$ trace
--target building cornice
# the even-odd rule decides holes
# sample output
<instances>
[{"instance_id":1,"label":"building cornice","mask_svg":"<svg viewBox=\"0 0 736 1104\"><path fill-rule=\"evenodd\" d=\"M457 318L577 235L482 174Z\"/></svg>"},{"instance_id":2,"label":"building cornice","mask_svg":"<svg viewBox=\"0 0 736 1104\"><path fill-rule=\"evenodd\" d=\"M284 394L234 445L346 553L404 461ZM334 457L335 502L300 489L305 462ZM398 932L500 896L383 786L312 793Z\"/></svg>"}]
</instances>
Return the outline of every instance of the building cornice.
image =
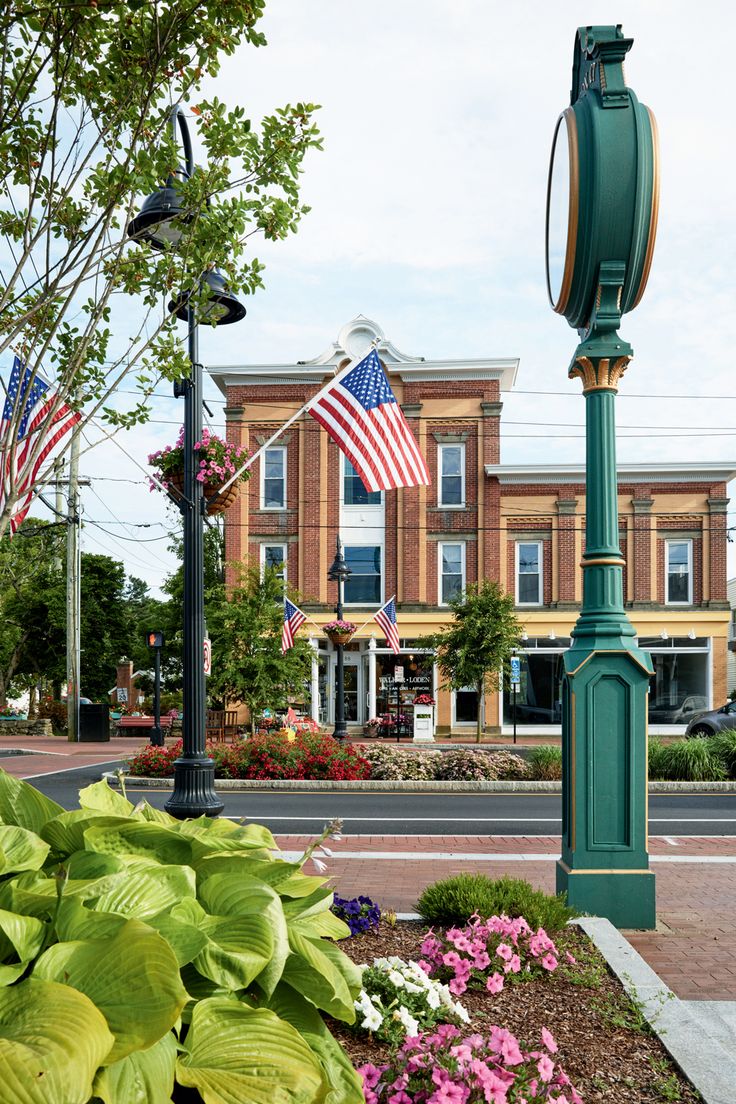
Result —
<instances>
[{"instance_id":1,"label":"building cornice","mask_svg":"<svg viewBox=\"0 0 736 1104\"><path fill-rule=\"evenodd\" d=\"M622 463L618 465L618 481L642 483L702 482L728 482L736 477L736 470L719 462L676 462L645 464ZM502 485L525 484L585 484L585 466L577 464L486 464L485 476L497 478Z\"/></svg>"}]
</instances>

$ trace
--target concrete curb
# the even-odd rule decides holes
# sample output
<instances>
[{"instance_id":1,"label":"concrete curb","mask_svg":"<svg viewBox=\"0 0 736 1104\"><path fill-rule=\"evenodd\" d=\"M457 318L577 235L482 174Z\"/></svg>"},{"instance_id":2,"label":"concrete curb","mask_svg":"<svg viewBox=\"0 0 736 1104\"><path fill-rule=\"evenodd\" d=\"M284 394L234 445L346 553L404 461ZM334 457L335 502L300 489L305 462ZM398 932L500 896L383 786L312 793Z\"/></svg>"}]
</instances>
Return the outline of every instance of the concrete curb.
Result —
<instances>
[{"instance_id":1,"label":"concrete curb","mask_svg":"<svg viewBox=\"0 0 736 1104\"><path fill-rule=\"evenodd\" d=\"M606 918L584 917L573 921L589 936L627 992L640 1006L646 1019L677 1065L703 1097L704 1104L734 1104L733 1086L736 1079L736 1064L732 1055L713 1038L704 1033L700 1022L689 1010L685 1002L680 1001L622 935Z\"/></svg>"},{"instance_id":2,"label":"concrete curb","mask_svg":"<svg viewBox=\"0 0 736 1104\"><path fill-rule=\"evenodd\" d=\"M465 793L500 793L560 794L562 790L560 781L406 781L384 780L336 781L297 780L248 780L216 779L216 787L221 790L241 792L270 790L275 791L334 791ZM736 781L720 782L660 782L649 782L649 794L672 793L736 793ZM126 782L139 788L168 789L173 788L173 779L137 777L127 775ZM112 785L117 785L117 775L112 772L104 772L102 776Z\"/></svg>"}]
</instances>

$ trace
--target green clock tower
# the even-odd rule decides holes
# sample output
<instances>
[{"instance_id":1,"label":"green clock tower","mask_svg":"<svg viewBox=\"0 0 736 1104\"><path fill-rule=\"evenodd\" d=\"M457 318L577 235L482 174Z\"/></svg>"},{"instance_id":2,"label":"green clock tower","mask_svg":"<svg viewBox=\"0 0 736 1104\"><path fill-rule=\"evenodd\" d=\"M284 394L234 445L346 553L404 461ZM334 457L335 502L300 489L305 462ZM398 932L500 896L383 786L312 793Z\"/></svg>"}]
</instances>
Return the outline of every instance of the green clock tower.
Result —
<instances>
[{"instance_id":1,"label":"green clock tower","mask_svg":"<svg viewBox=\"0 0 736 1104\"><path fill-rule=\"evenodd\" d=\"M658 164L656 122L625 82L624 60L634 41L623 36L620 25L579 27L574 46L571 104L559 117L554 135L548 185L546 247L548 292L553 309L578 331L580 340L569 368L569 378L581 379L586 403L586 531L583 558L583 604L564 663L562 735L563 755L562 855L557 865L557 889L567 893L569 903L580 910L609 918L617 927L652 928L656 923L654 874L649 870L647 843L647 695L652 667L649 657L638 648L634 629L623 608L623 557L619 546L615 436L615 400L619 383L633 355L632 347L618 335L623 315L637 305L644 292L653 254L658 212Z\"/></svg>"}]
</instances>

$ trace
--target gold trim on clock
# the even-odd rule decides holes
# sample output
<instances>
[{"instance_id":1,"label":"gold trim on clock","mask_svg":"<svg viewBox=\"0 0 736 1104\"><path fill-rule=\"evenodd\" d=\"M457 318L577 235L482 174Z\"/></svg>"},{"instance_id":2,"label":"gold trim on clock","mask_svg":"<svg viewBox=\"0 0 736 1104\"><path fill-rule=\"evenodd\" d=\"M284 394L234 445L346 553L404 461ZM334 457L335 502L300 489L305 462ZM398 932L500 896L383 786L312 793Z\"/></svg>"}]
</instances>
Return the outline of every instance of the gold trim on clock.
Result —
<instances>
[{"instance_id":1,"label":"gold trim on clock","mask_svg":"<svg viewBox=\"0 0 736 1104\"><path fill-rule=\"evenodd\" d=\"M567 306L571 290L575 266L579 203L579 168L577 122L573 108L567 108L559 117L555 129L549 167L546 212L546 238L545 261L548 296L554 312L563 314ZM549 266L549 225L551 186L558 131L564 118L568 136L569 170L568 222L565 261L559 296L556 302L553 297L550 281Z\"/></svg>"},{"instance_id":2,"label":"gold trim on clock","mask_svg":"<svg viewBox=\"0 0 736 1104\"><path fill-rule=\"evenodd\" d=\"M649 117L652 141L652 196L648 240L642 274L638 290L631 308L633 310L639 303L646 288L652 262L657 232L660 192L659 137L656 119L650 108L645 107Z\"/></svg>"}]
</instances>

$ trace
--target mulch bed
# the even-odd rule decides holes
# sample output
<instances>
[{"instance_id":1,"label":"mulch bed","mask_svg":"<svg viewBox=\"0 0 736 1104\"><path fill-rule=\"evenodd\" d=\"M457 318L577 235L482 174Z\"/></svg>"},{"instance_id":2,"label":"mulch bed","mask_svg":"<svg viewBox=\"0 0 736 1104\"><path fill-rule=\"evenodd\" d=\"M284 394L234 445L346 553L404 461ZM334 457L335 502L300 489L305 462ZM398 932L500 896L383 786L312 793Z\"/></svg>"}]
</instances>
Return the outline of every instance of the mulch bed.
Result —
<instances>
[{"instance_id":1,"label":"mulch bed","mask_svg":"<svg viewBox=\"0 0 736 1104\"><path fill-rule=\"evenodd\" d=\"M523 1045L533 1049L539 1045L542 1027L548 1027L559 1046L558 1060L586 1104L652 1104L663 1101L694 1104L702 1099L673 1064L661 1041L652 1033L595 947L580 929L570 928L554 938L558 948L569 950L577 960L576 966L562 967L545 978L505 986L497 995L470 989L458 998L472 1016L468 1032L486 1033L494 1023L511 1030ZM378 930L341 941L339 947L357 963L369 963L376 957L396 955L405 960L418 960L425 926L418 922L399 922L393 928L383 919ZM330 1029L339 1040L356 1067L368 1061L378 1064L387 1061L388 1047L363 1031L357 1033L342 1023L328 1019Z\"/></svg>"}]
</instances>

